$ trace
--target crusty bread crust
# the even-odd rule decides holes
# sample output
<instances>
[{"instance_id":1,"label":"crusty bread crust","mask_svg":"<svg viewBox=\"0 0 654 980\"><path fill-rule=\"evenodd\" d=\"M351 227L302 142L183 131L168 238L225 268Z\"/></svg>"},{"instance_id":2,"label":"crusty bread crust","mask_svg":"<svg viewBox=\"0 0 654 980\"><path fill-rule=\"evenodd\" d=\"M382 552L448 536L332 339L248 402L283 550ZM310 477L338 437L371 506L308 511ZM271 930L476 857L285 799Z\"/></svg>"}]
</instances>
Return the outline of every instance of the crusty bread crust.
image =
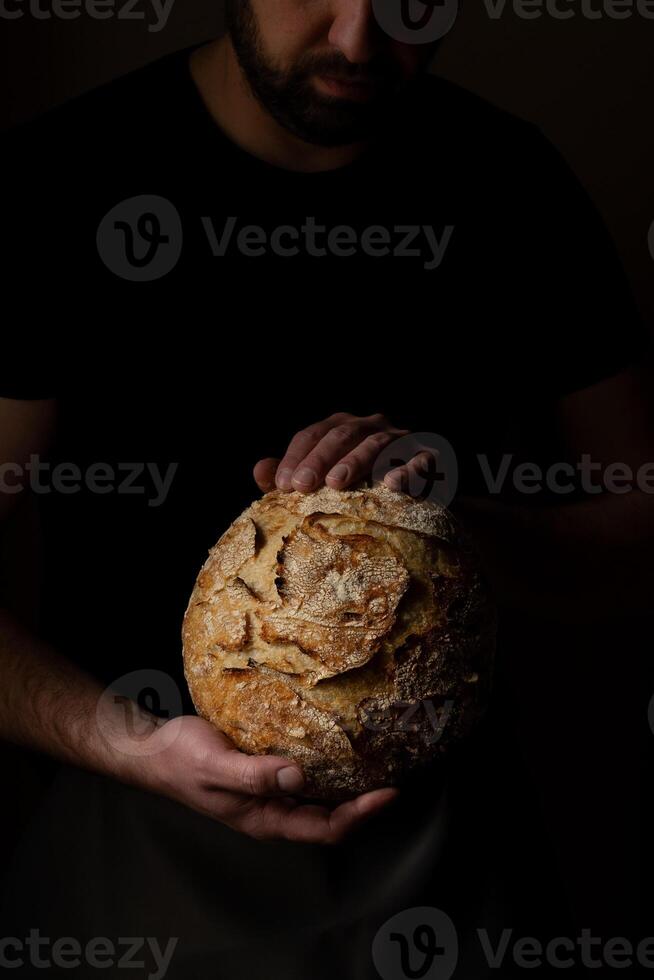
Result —
<instances>
[{"instance_id":1,"label":"crusty bread crust","mask_svg":"<svg viewBox=\"0 0 654 980\"><path fill-rule=\"evenodd\" d=\"M287 755L301 764L307 777L306 796L337 799L382 786L398 784L405 773L431 761L468 731L486 707L498 624L496 611L484 588L473 544L448 509L428 501L417 501L380 484L372 488L338 491L324 487L313 493L272 491L253 503L220 538L201 569L184 615L182 635L185 674L197 712L226 734L246 753Z\"/></svg>"}]
</instances>

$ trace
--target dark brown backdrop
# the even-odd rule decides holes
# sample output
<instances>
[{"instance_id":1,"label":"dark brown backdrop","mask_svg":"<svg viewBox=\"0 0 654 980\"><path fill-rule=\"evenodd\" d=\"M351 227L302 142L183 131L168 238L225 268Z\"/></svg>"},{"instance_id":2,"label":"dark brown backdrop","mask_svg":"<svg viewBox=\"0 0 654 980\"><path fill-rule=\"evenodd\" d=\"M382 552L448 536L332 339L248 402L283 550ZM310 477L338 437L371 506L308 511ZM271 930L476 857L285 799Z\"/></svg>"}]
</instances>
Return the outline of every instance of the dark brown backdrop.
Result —
<instances>
[{"instance_id":1,"label":"dark brown backdrop","mask_svg":"<svg viewBox=\"0 0 654 980\"><path fill-rule=\"evenodd\" d=\"M654 219L654 142L652 128L654 20L635 14L626 20L582 18L580 0L559 0L559 8L577 11L575 18L559 21L546 14L538 19L522 19L508 2L500 19L491 19L483 2L464 0L456 25L439 50L434 69L504 107L541 125L575 169L603 214L618 245L637 298L650 324L654 322L654 260L648 248L648 231ZM220 33L222 26L222 0L175 0L166 26L156 33L147 29L156 22L148 1L137 0L137 12L146 14L146 20L92 19L83 12L76 20L38 20L27 12L27 0L6 0L14 9L26 11L20 19L2 20L3 102L0 119L3 128L165 53ZM598 10L604 0L592 0ZM43 11L49 0L39 0ZM125 0L116 0L118 10Z\"/></svg>"},{"instance_id":2,"label":"dark brown backdrop","mask_svg":"<svg viewBox=\"0 0 654 980\"><path fill-rule=\"evenodd\" d=\"M497 22L490 19L482 2L468 2L435 61L435 70L539 125L562 151L600 208L615 238L642 309L654 324L654 260L648 250L648 230L654 218L654 142L652 138L652 51L654 23L635 16L630 20L524 20L509 11ZM570 895L582 925L631 919L635 877L639 864L637 835L634 831L634 796L642 785L625 717L644 733L651 680L643 680L640 698L632 699L628 680L634 676L633 660L648 664L651 629L638 622L600 637L600 630L571 635L536 635L533 630L515 639L513 660L523 717L523 746L535 766L544 803L559 843L559 859L565 867ZM163 54L218 34L222 29L221 0L178 0L164 30L153 34L142 21L92 20L83 15L72 21L1 20L4 101L0 122L3 128ZM13 787L15 825L22 824L21 791L29 796L29 773L13 753L3 767L6 783ZM622 664L616 684L615 658Z\"/></svg>"}]
</instances>

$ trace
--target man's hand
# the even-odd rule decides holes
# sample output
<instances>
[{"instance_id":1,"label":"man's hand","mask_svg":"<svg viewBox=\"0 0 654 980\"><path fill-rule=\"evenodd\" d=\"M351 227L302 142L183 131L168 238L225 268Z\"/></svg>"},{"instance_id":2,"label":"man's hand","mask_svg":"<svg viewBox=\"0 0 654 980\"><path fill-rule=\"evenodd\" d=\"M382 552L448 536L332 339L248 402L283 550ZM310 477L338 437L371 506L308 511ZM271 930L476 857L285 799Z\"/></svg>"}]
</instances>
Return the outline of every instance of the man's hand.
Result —
<instances>
[{"instance_id":1,"label":"man's hand","mask_svg":"<svg viewBox=\"0 0 654 980\"><path fill-rule=\"evenodd\" d=\"M42 752L64 762L117 779L143 790L163 795L257 839L282 839L311 843L335 844L399 795L392 787L365 794L332 809L314 804L304 805L292 796L302 791L303 779L299 766L284 756L250 756L239 751L228 738L203 719L185 715L166 722L109 688L103 690L100 683L32 634L6 610L0 609L0 671L7 680L0 688L0 738Z\"/></svg>"},{"instance_id":2,"label":"man's hand","mask_svg":"<svg viewBox=\"0 0 654 980\"><path fill-rule=\"evenodd\" d=\"M397 428L380 412L363 418L346 413L337 413L298 432L292 439L282 459L266 458L259 461L254 468L254 479L263 493L274 489L310 492L323 485L340 490L368 476L381 451L397 438L408 434L410 430ZM403 467L386 474L385 482L396 489L401 489L407 477ZM407 465L421 465L417 457Z\"/></svg>"},{"instance_id":3,"label":"man's hand","mask_svg":"<svg viewBox=\"0 0 654 980\"><path fill-rule=\"evenodd\" d=\"M293 761L280 756L251 756L239 751L230 740L204 719L183 715L157 727L147 740L147 755L133 760L131 781L153 791L171 798L234 829L257 839L282 839L307 843L335 844L394 799L399 792L391 788L378 790L361 795L330 810L324 806L299 803L291 794L301 792L304 780L301 770Z\"/></svg>"}]
</instances>

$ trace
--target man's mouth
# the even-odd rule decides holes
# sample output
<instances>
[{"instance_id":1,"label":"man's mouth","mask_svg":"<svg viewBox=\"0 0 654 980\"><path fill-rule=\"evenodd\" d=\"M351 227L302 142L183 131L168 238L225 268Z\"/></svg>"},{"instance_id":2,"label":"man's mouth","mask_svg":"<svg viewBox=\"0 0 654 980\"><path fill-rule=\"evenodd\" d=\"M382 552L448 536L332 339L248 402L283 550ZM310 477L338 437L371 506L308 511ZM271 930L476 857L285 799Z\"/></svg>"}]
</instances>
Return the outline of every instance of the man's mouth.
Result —
<instances>
[{"instance_id":1,"label":"man's mouth","mask_svg":"<svg viewBox=\"0 0 654 980\"><path fill-rule=\"evenodd\" d=\"M378 89L378 83L369 79L355 80L326 74L315 76L324 90L337 97L346 98L356 101L364 102L372 98Z\"/></svg>"}]
</instances>

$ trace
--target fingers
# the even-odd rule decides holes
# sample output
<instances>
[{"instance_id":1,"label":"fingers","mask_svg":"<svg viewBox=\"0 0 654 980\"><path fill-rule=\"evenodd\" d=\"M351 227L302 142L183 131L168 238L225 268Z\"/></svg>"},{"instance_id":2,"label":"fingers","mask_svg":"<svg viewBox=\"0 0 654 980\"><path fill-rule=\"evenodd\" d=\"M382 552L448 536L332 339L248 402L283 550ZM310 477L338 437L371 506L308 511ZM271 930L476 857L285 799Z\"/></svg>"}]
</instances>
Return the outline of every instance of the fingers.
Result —
<instances>
[{"instance_id":1,"label":"fingers","mask_svg":"<svg viewBox=\"0 0 654 980\"><path fill-rule=\"evenodd\" d=\"M331 813L330 826L330 836L326 843L337 843L381 810L398 798L399 794L399 789L389 787L379 790L371 791L341 805Z\"/></svg>"},{"instance_id":2,"label":"fingers","mask_svg":"<svg viewBox=\"0 0 654 980\"><path fill-rule=\"evenodd\" d=\"M429 473L429 467L433 465L435 457L430 451L425 450L418 453L404 465L389 471L385 476L383 482L392 489L409 494L412 488L418 487L422 488Z\"/></svg>"},{"instance_id":3,"label":"fingers","mask_svg":"<svg viewBox=\"0 0 654 980\"><path fill-rule=\"evenodd\" d=\"M195 788L190 798L184 792L175 796L205 814L257 839L283 839L300 842L329 844L336 843L395 798L400 791L390 788L363 794L334 808L297 799L304 787L305 781L300 765L283 756L250 756L236 748L228 736L216 730L208 731L208 723L198 719L189 719L188 731L189 743L183 754L185 771L193 770Z\"/></svg>"},{"instance_id":4,"label":"fingers","mask_svg":"<svg viewBox=\"0 0 654 980\"><path fill-rule=\"evenodd\" d=\"M362 441L374 428L374 423L367 419L357 419L332 426L301 462L293 474L292 484L295 489L305 492L311 491L324 482L325 474Z\"/></svg>"},{"instance_id":5,"label":"fingers","mask_svg":"<svg viewBox=\"0 0 654 980\"><path fill-rule=\"evenodd\" d=\"M275 476L280 460L275 458L266 458L258 461L253 470L253 474L255 481L260 489L265 493L275 488Z\"/></svg>"},{"instance_id":6,"label":"fingers","mask_svg":"<svg viewBox=\"0 0 654 980\"><path fill-rule=\"evenodd\" d=\"M395 440L408 434L410 430L394 428L382 414L362 417L338 413L301 431L294 436L282 460L270 457L260 460L254 468L254 478L261 490L267 492L275 488L311 492L322 484L335 489L343 489L369 475L380 453ZM382 481L396 491L419 497L438 459L430 449L424 449L405 464L387 472Z\"/></svg>"},{"instance_id":7,"label":"fingers","mask_svg":"<svg viewBox=\"0 0 654 980\"><path fill-rule=\"evenodd\" d=\"M400 436L407 434L408 430L391 429L387 431L375 432L369 435L360 442L353 451L348 453L335 464L326 474L324 480L325 484L336 489L341 489L369 474L380 452L388 445Z\"/></svg>"},{"instance_id":8,"label":"fingers","mask_svg":"<svg viewBox=\"0 0 654 980\"><path fill-rule=\"evenodd\" d=\"M325 844L337 844L373 815L397 798L399 790L392 788L387 788L364 794L331 810L324 806L311 804L297 805L296 801L290 802L284 799L251 800L234 821L236 828L257 839L283 839L302 843Z\"/></svg>"},{"instance_id":9,"label":"fingers","mask_svg":"<svg viewBox=\"0 0 654 980\"><path fill-rule=\"evenodd\" d=\"M168 742L151 758L149 771L139 774L138 781L143 787L166 796L234 829L259 839L283 839L313 843L336 843L397 796L398 791L390 788L365 794L332 809L301 798L305 783L301 767L292 760L283 756L251 756L240 751L228 736L216 729L206 720L193 716L180 716L165 723L152 738L156 738L168 731Z\"/></svg>"},{"instance_id":10,"label":"fingers","mask_svg":"<svg viewBox=\"0 0 654 980\"><path fill-rule=\"evenodd\" d=\"M285 455L279 464L274 478L278 489L308 492L316 489L323 483L336 488L343 488L368 474L379 452L395 438L409 431L394 428L383 415L379 414L363 417L341 414L332 416L328 419L302 431L293 438Z\"/></svg>"},{"instance_id":11,"label":"fingers","mask_svg":"<svg viewBox=\"0 0 654 980\"><path fill-rule=\"evenodd\" d=\"M305 468L302 463L332 428L353 418L345 413L338 413L325 420L310 426L296 434L292 439L286 452L279 465L276 475L276 485L279 489L286 490L296 489L307 490L313 489L314 476L310 472L306 474L301 471Z\"/></svg>"}]
</instances>

